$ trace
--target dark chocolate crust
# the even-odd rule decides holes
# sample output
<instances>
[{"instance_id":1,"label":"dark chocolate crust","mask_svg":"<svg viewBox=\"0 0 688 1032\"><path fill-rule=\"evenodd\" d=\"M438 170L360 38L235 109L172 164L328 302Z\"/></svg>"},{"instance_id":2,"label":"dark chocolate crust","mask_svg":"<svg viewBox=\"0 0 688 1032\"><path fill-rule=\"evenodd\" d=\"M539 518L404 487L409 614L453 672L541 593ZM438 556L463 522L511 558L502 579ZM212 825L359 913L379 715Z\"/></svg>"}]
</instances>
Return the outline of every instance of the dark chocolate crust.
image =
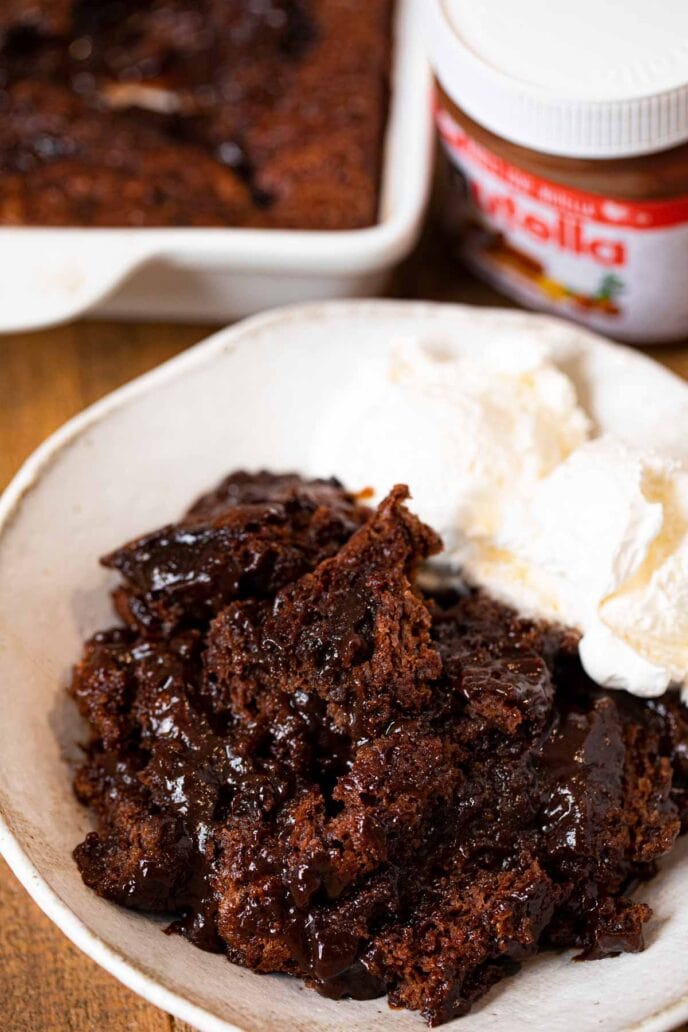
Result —
<instances>
[{"instance_id":1,"label":"dark chocolate crust","mask_svg":"<svg viewBox=\"0 0 688 1032\"><path fill-rule=\"evenodd\" d=\"M237 226L265 228L344 229L367 226L376 222L383 138L387 115L393 0L271 0L258 4L242 0L26 0L16 3L0 0L0 225L95 226Z\"/></svg>"},{"instance_id":2,"label":"dark chocolate crust","mask_svg":"<svg viewBox=\"0 0 688 1032\"><path fill-rule=\"evenodd\" d=\"M304 481L293 475L239 474L229 477L179 522L121 548L104 561L124 576L115 601L126 626L103 632L88 642L70 689L92 732L74 788L96 818L96 828L74 852L86 885L122 906L177 915L170 929L257 972L289 972L327 996L367 998L387 993L393 1005L419 1010L432 1025L463 1015L486 990L541 948L574 947L584 959L640 950L650 909L628 895L636 883L651 876L687 821L686 712L673 694L648 702L597 689L582 672L572 632L527 621L483 594L453 589L429 596L416 583L417 566L441 547L436 535L406 509L407 489L397 486L373 514L334 481Z\"/></svg>"}]
</instances>

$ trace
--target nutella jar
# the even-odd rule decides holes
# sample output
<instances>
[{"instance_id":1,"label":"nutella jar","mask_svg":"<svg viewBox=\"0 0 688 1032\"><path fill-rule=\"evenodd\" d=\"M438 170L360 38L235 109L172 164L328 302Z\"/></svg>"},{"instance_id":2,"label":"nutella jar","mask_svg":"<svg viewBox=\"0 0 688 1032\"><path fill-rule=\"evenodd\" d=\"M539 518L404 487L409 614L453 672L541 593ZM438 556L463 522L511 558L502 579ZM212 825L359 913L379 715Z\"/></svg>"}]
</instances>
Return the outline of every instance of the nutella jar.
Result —
<instances>
[{"instance_id":1,"label":"nutella jar","mask_svg":"<svg viewBox=\"0 0 688 1032\"><path fill-rule=\"evenodd\" d=\"M430 55L436 75L436 125L452 170L447 192L446 225L457 238L462 258L475 272L521 304L572 318L608 335L631 341L656 342L688 338L688 0L623 0L579 0L569 4L550 0L423 0Z\"/></svg>"}]
</instances>

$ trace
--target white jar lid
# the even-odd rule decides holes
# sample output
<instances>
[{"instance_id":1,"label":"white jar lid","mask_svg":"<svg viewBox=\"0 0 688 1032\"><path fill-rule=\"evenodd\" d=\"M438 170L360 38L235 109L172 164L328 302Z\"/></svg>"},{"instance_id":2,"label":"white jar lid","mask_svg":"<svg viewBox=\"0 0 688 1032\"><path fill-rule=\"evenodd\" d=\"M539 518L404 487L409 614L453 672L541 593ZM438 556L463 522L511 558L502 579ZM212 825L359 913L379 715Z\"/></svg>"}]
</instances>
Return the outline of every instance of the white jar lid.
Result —
<instances>
[{"instance_id":1,"label":"white jar lid","mask_svg":"<svg viewBox=\"0 0 688 1032\"><path fill-rule=\"evenodd\" d=\"M583 158L619 158L662 150L688 141L688 0L448 0L420 0L426 21L430 57L445 92L476 122L505 139L540 152Z\"/></svg>"}]
</instances>

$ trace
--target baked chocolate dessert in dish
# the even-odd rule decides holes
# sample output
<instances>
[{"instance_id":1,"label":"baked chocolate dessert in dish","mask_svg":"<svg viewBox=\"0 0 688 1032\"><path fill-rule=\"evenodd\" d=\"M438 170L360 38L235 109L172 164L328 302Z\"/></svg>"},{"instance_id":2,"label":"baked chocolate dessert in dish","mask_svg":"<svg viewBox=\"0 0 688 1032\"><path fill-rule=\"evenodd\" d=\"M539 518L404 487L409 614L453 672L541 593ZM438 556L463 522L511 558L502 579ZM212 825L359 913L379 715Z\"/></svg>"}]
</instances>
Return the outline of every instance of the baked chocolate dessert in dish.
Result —
<instances>
[{"instance_id":1,"label":"baked chocolate dessert in dish","mask_svg":"<svg viewBox=\"0 0 688 1032\"><path fill-rule=\"evenodd\" d=\"M329 997L371 998L387 994L392 1006L418 1010L433 1026L465 1013L482 994L540 949L574 948L580 958L600 958L643 948L643 928L652 910L631 897L635 884L650 877L688 820L688 718L675 693L648 701L595 687L580 667L575 632L526 620L479 591L456 585L428 590L422 563L441 549L440 539L407 509L408 490L400 485L373 511L335 481L265 473L235 473L195 504L181 521L123 546L102 561L122 576L113 600L124 625L94 635L74 673L71 692L91 730L83 764L75 776L76 796L93 811L97 827L74 852L83 879L95 892L125 907L173 915L169 930L256 972L288 972Z\"/></svg>"},{"instance_id":2,"label":"baked chocolate dessert in dish","mask_svg":"<svg viewBox=\"0 0 688 1032\"><path fill-rule=\"evenodd\" d=\"M16 3L0 0L0 225L91 226L224 226L330 229L357 228L373 224L377 217L382 148L387 114L393 0L218 0L20 0Z\"/></svg>"}]
</instances>

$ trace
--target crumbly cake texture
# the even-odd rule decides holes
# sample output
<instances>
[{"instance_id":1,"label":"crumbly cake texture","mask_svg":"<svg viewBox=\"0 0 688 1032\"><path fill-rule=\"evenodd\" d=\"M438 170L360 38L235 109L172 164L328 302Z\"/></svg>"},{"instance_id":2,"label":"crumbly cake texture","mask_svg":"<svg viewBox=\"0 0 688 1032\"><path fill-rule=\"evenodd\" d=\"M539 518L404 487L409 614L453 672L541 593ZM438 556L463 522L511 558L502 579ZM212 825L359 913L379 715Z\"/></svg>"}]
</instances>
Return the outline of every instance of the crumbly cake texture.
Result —
<instances>
[{"instance_id":1,"label":"crumbly cake texture","mask_svg":"<svg viewBox=\"0 0 688 1032\"><path fill-rule=\"evenodd\" d=\"M383 138L388 106L392 0L268 0L255 4L244 0L20 0L16 3L0 0L0 225L105 226L223 226L338 229L365 227L376 222Z\"/></svg>"},{"instance_id":2,"label":"crumbly cake texture","mask_svg":"<svg viewBox=\"0 0 688 1032\"><path fill-rule=\"evenodd\" d=\"M288 972L329 997L371 998L387 993L391 1005L418 1010L433 1026L463 1014L494 984L541 948L574 947L584 959L641 950L650 908L627 894L649 876L688 823L688 719L676 695L648 701L594 688L578 662L575 634L526 621L482 593L451 589L425 594L417 584L418 565L441 548L437 536L407 509L407 488L399 486L372 512L335 482L238 472L198 502L181 521L122 547L103 561L122 575L114 603L125 625L98 634L87 643L70 690L91 730L75 783L77 797L94 812L96 828L74 852L85 884L127 908L176 915L169 929L256 972Z\"/></svg>"}]
</instances>

